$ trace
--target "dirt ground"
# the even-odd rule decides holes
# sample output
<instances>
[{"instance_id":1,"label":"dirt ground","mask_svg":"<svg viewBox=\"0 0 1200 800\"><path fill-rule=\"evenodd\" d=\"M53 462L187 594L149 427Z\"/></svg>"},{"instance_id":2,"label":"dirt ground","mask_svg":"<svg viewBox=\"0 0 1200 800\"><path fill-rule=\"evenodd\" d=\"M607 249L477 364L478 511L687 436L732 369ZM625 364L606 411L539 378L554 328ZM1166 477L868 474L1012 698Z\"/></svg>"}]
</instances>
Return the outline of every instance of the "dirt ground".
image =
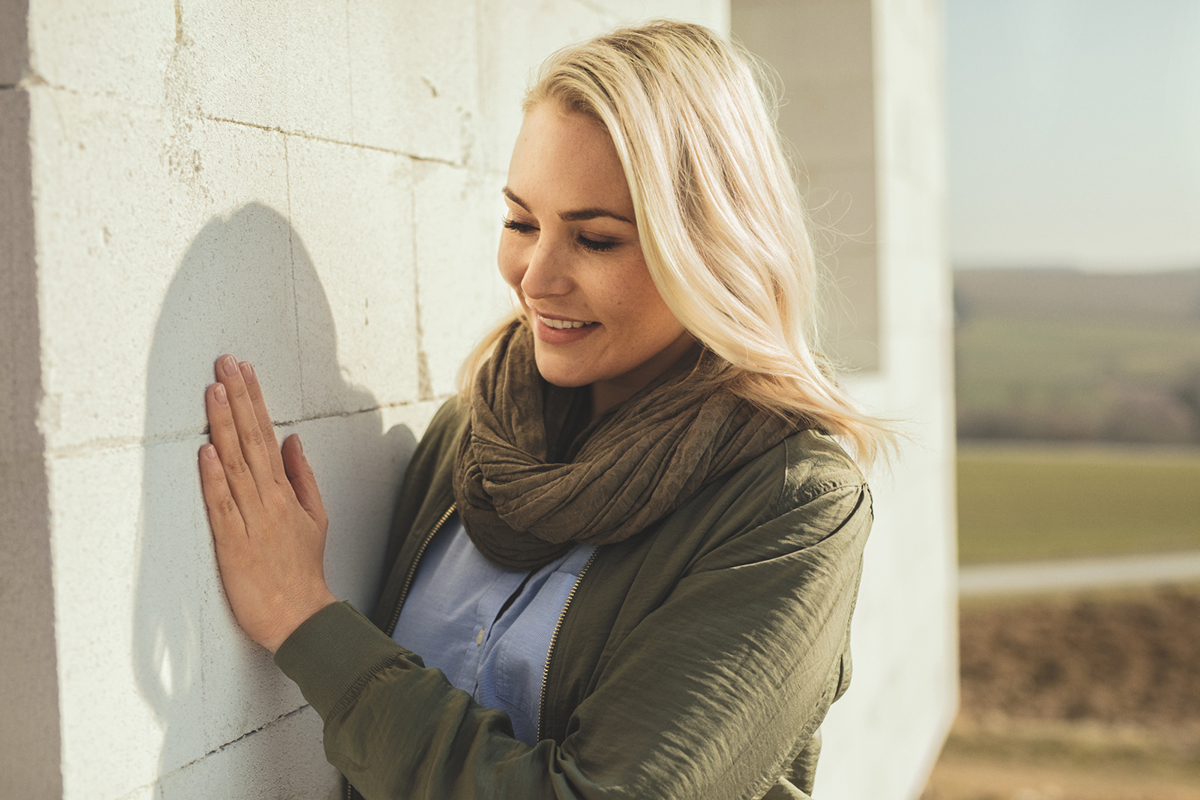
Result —
<instances>
[{"instance_id":1,"label":"dirt ground","mask_svg":"<svg viewBox=\"0 0 1200 800\"><path fill-rule=\"evenodd\" d=\"M1200 586L971 601L960 610L962 709L922 799L940 800L1200 800Z\"/></svg>"}]
</instances>

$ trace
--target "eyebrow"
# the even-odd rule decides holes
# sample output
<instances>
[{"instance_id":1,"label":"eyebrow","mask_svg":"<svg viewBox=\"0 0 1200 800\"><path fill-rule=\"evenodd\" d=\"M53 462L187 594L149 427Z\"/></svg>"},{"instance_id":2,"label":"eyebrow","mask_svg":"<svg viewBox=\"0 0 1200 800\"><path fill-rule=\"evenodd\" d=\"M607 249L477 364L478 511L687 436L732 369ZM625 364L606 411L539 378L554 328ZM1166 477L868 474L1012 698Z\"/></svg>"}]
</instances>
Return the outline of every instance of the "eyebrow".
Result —
<instances>
[{"instance_id":1,"label":"eyebrow","mask_svg":"<svg viewBox=\"0 0 1200 800\"><path fill-rule=\"evenodd\" d=\"M583 221L603 217L610 217L631 224L636 224L627 218L604 208L593 207L559 213L559 217L564 221ZM527 211L530 210L527 204L507 187L503 187L502 192L507 198Z\"/></svg>"}]
</instances>

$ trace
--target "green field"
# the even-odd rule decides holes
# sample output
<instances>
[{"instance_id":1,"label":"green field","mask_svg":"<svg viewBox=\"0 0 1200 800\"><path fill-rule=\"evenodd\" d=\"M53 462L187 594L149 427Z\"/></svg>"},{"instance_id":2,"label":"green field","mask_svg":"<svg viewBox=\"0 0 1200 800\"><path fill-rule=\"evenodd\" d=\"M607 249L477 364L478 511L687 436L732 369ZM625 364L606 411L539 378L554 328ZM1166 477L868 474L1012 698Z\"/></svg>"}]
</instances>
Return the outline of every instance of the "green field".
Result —
<instances>
[{"instance_id":1,"label":"green field","mask_svg":"<svg viewBox=\"0 0 1200 800\"><path fill-rule=\"evenodd\" d=\"M959 562L976 563L1200 549L1200 450L1173 450L1097 446L960 445L958 457Z\"/></svg>"},{"instance_id":2,"label":"green field","mask_svg":"<svg viewBox=\"0 0 1200 800\"><path fill-rule=\"evenodd\" d=\"M1103 396L1123 382L1147 386L1167 386L1200 364L1200 322L1151 322L1123 325L1088 322L991 317L973 320L957 330L959 402L984 408L1066 401L1084 406L1106 402Z\"/></svg>"}]
</instances>

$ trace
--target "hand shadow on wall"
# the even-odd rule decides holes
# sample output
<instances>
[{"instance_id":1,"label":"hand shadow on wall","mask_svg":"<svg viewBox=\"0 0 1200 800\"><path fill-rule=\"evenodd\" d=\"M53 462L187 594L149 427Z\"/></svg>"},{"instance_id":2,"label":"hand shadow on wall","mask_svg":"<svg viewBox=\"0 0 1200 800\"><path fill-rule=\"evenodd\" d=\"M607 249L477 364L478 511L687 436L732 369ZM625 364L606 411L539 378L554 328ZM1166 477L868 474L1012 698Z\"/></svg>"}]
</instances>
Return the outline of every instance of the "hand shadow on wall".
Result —
<instances>
[{"instance_id":1,"label":"hand shadow on wall","mask_svg":"<svg viewBox=\"0 0 1200 800\"><path fill-rule=\"evenodd\" d=\"M320 720L265 652L237 629L220 585L197 473L197 453L204 429L203 389L212 382L214 357L227 351L256 364L273 419L301 432L331 519L326 562L327 577L335 594L366 610L374 602L388 520L402 471L416 442L411 431L401 426L381 436L381 417L375 397L345 380L339 368L334 321L325 293L300 238L283 216L262 204L249 204L225 219L213 218L193 240L169 288L156 327L147 370L144 466L135 608L133 666L139 688L164 731L154 796L159 798L264 797L317 797L336 791L336 778L320 747Z\"/></svg>"}]
</instances>

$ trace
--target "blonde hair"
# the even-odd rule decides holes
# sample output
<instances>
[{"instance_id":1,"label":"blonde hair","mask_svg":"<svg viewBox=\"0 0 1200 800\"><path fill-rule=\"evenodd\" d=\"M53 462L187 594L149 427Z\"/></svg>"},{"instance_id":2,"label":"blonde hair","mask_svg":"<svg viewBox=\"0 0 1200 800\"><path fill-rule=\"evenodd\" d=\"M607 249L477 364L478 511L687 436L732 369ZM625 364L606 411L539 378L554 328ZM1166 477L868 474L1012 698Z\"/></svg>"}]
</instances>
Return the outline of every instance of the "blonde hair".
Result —
<instances>
[{"instance_id":1,"label":"blonde hair","mask_svg":"<svg viewBox=\"0 0 1200 800\"><path fill-rule=\"evenodd\" d=\"M695 389L708 392L718 384L756 405L806 422L841 439L865 466L891 438L890 426L865 414L834 381L827 363L818 353L815 306L816 266L797 189L749 58L703 26L673 21L657 21L641 26L620 29L554 53L543 64L522 105L525 112L547 101L593 118L608 130L629 183L643 255L656 288L679 322L714 355ZM464 394L501 333L518 316L519 310L482 341L460 372Z\"/></svg>"}]
</instances>

